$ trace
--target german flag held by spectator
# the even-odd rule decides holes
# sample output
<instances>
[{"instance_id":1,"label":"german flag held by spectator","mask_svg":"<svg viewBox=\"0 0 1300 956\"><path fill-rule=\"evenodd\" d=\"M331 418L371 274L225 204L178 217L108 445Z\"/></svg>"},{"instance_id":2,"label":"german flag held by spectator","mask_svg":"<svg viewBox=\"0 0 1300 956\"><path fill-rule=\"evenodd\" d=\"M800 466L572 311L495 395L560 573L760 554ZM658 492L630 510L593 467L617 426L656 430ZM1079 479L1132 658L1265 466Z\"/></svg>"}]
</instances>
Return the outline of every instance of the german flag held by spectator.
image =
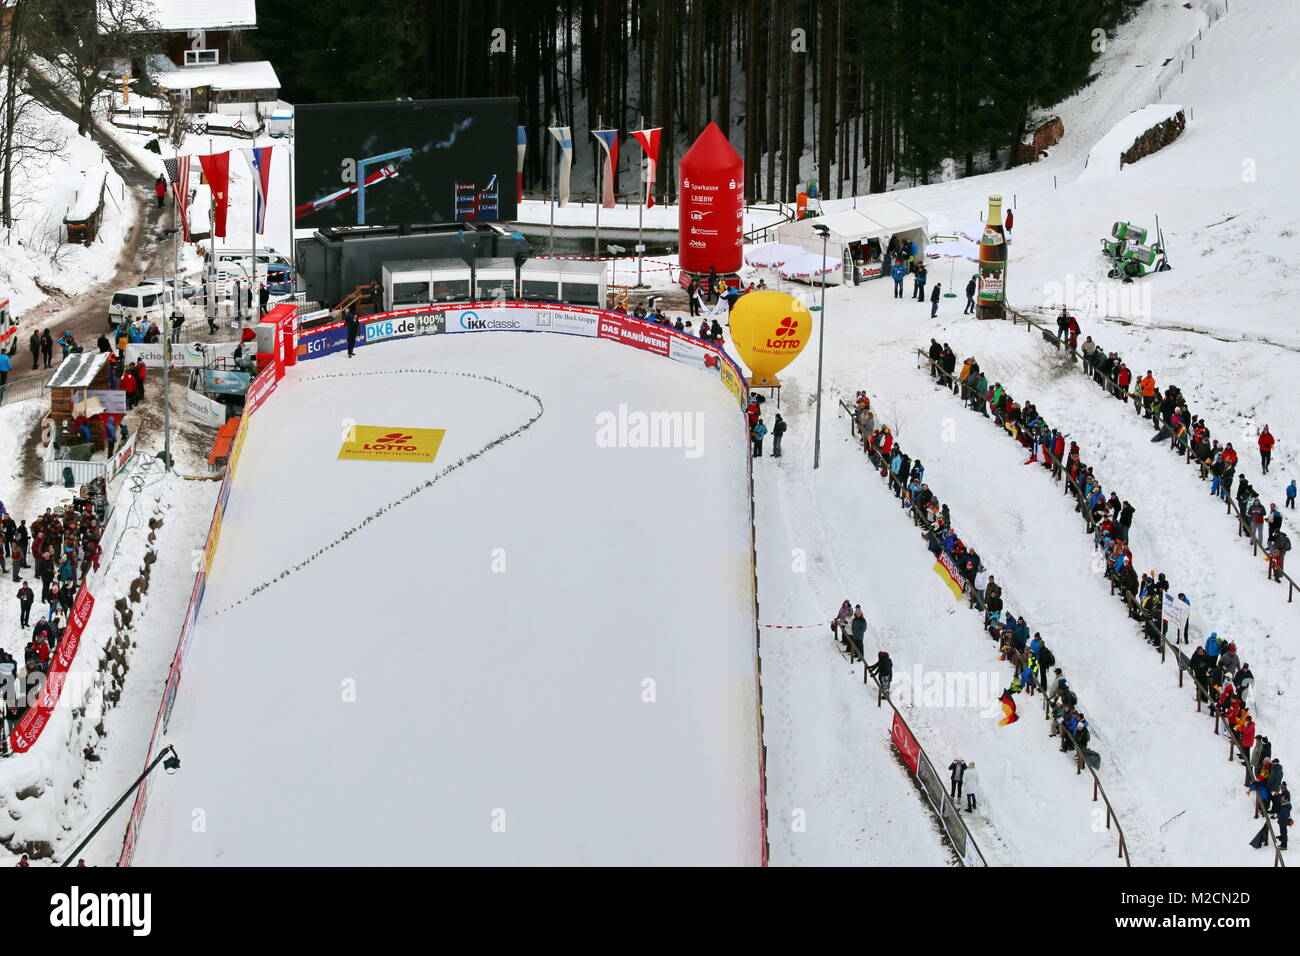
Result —
<instances>
[{"instance_id":1,"label":"german flag held by spectator","mask_svg":"<svg viewBox=\"0 0 1300 956\"><path fill-rule=\"evenodd\" d=\"M1005 717L1000 722L1000 726L1005 726L1018 720L1017 710L1015 702L1009 690L1004 690L1000 700Z\"/></svg>"}]
</instances>

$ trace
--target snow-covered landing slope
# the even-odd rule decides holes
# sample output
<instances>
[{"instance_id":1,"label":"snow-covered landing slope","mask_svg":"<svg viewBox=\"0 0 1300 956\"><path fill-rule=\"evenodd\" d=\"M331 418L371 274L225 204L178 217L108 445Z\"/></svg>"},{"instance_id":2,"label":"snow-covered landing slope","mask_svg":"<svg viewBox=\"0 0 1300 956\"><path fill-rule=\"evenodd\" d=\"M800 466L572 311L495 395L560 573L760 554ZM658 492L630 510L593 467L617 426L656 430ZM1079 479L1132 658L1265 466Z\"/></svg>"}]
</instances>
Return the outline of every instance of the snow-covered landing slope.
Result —
<instances>
[{"instance_id":1,"label":"snow-covered landing slope","mask_svg":"<svg viewBox=\"0 0 1300 956\"><path fill-rule=\"evenodd\" d=\"M259 412L241 458L168 738L182 754L182 772L155 782L136 864L471 864L596 863L755 864L760 860L759 785L745 448L734 398L703 372L606 343L561 336L483 333L397 343L300 365ZM435 466L336 460L343 422L447 429ZM622 404L632 411L678 411L699 418L694 449L600 447L596 416ZM535 424L392 509L301 569L230 610L224 610L421 482L537 415L538 401L500 383L457 373L493 376L536 394L546 408Z\"/></svg>"}]
</instances>

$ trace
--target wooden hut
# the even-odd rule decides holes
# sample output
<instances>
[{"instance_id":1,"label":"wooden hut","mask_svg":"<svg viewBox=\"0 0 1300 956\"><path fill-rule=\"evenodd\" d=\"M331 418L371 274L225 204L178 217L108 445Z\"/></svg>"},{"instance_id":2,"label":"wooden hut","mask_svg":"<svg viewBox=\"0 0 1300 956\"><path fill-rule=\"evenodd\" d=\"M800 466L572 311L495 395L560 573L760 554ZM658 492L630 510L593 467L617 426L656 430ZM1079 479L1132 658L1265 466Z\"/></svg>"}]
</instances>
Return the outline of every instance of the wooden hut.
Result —
<instances>
[{"instance_id":1,"label":"wooden hut","mask_svg":"<svg viewBox=\"0 0 1300 956\"><path fill-rule=\"evenodd\" d=\"M46 384L50 392L50 408L49 415L60 437L69 431L77 417L84 414L91 420L92 450L101 450L107 446L102 414L120 414L125 411L124 394L120 389L109 389L108 353L96 352L71 353L58 367ZM78 444L70 435L61 444Z\"/></svg>"}]
</instances>

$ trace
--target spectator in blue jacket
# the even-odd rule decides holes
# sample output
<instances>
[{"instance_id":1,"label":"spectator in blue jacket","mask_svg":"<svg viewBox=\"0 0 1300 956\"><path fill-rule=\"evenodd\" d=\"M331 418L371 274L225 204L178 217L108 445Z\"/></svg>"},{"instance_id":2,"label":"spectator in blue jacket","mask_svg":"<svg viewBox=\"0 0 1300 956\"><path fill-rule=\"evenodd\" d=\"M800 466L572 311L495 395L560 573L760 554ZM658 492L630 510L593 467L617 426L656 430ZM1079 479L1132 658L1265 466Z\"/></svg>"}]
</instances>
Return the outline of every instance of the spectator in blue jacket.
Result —
<instances>
[{"instance_id":1,"label":"spectator in blue jacket","mask_svg":"<svg viewBox=\"0 0 1300 956\"><path fill-rule=\"evenodd\" d=\"M753 443L753 457L762 457L762 443L768 432L767 427L760 418L753 427L751 435Z\"/></svg>"},{"instance_id":2,"label":"spectator in blue jacket","mask_svg":"<svg viewBox=\"0 0 1300 956\"><path fill-rule=\"evenodd\" d=\"M1294 509L1297 495L1297 484L1294 478L1286 488L1285 492L1286 498L1286 507L1290 509Z\"/></svg>"},{"instance_id":3,"label":"spectator in blue jacket","mask_svg":"<svg viewBox=\"0 0 1300 956\"><path fill-rule=\"evenodd\" d=\"M894 298L903 298L903 285L907 271L905 264L901 261L897 261L891 266L890 274L894 282Z\"/></svg>"}]
</instances>

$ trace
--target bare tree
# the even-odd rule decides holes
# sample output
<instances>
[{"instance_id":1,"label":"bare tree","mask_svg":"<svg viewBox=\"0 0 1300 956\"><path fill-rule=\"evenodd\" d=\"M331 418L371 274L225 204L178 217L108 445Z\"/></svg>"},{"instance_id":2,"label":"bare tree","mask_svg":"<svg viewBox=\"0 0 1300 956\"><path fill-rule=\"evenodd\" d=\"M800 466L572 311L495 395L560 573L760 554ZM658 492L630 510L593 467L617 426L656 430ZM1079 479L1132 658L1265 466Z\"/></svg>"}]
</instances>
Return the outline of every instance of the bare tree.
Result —
<instances>
[{"instance_id":1,"label":"bare tree","mask_svg":"<svg viewBox=\"0 0 1300 956\"><path fill-rule=\"evenodd\" d=\"M48 121L45 109L29 94L25 84L32 54L32 40L35 29L34 6L32 0L16 0L11 9L9 29L0 62L4 78L0 85L0 222L11 236L21 196L16 195L14 171L21 168L34 169L41 167L39 157L57 155L64 149L65 141Z\"/></svg>"},{"instance_id":2,"label":"bare tree","mask_svg":"<svg viewBox=\"0 0 1300 956\"><path fill-rule=\"evenodd\" d=\"M38 7L42 24L36 49L54 68L61 87L78 105L78 134L89 135L96 98L118 83L118 77L107 67L111 61L144 62L149 55L162 49L157 23L152 17L152 0L23 0Z\"/></svg>"}]
</instances>

